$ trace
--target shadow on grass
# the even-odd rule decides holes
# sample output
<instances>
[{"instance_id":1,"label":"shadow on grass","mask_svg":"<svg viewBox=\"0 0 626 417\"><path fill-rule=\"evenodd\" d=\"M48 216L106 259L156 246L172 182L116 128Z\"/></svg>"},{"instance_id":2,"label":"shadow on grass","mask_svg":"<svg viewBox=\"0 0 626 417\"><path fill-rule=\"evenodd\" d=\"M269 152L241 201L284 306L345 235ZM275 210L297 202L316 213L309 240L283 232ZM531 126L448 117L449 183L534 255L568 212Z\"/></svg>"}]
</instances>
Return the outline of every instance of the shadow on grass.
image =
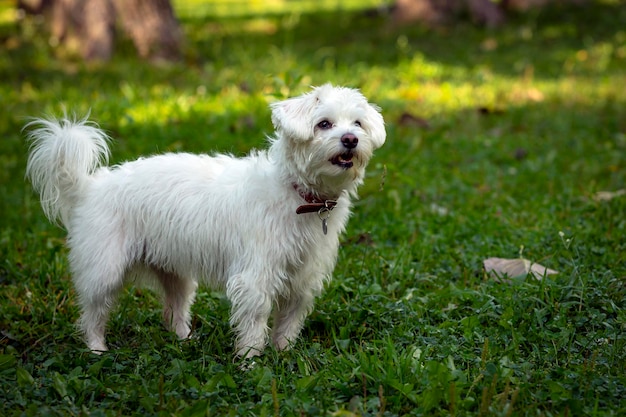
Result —
<instances>
[{"instance_id":1,"label":"shadow on grass","mask_svg":"<svg viewBox=\"0 0 626 417\"><path fill-rule=\"evenodd\" d=\"M185 63L191 70L224 69L237 64L254 62L256 70L272 69L271 74L281 67L280 58L290 57L298 64L300 72L304 73L328 69L344 69L355 81L366 82L358 72L364 66L393 71L398 65L416 55L451 68L487 67L496 73L509 77L523 76L529 65L534 67L536 78L560 77L567 71L585 70L585 66L610 71L612 62L626 59L626 34L622 27L626 17L626 9L621 2L590 2L585 5L555 5L511 17L505 26L495 30L480 29L465 20L430 30L419 24L396 28L387 16L374 11L341 11L261 16L214 20L209 15L183 19L189 40ZM81 64L62 65L51 61L49 54L40 50L50 48L45 38L36 35L44 29L40 22L26 30L14 25L0 27L0 40L9 47L5 58L0 61L0 74L6 83L26 81L49 83L67 76L73 77ZM93 70L102 89L114 87L120 80L133 79L150 82L155 72L137 65L133 72L116 60L112 65L97 67ZM133 55L132 47L126 39L118 42L117 57ZM175 85L177 78L169 79ZM357 72L349 74L352 67ZM599 60L608 61L605 66Z\"/></svg>"},{"instance_id":2,"label":"shadow on grass","mask_svg":"<svg viewBox=\"0 0 626 417\"><path fill-rule=\"evenodd\" d=\"M318 69L328 68L357 69L359 63L392 71L400 64L415 55L421 55L427 60L448 66L465 68L486 67L503 76L514 77L524 76L529 66L534 66L535 78L552 78L562 76L564 72L577 71L585 72L586 67L596 69L603 64L597 60L626 59L626 35L621 26L626 17L626 7L621 3L589 2L583 6L555 5L517 15L512 14L509 22L501 28L492 30L479 29L465 20L431 30L419 24L396 28L387 17L374 11L312 13L293 16L286 15L258 17L252 24L249 19L215 20L208 17L188 19L184 22L195 29L189 34L199 54L198 62L222 62L226 65L244 53L261 64L266 60L274 60L280 57L275 50L288 50L293 54L294 60L303 66ZM593 46L597 47L591 54L583 52ZM354 77L358 80L360 74L354 73ZM601 70L611 70L608 65Z\"/></svg>"}]
</instances>

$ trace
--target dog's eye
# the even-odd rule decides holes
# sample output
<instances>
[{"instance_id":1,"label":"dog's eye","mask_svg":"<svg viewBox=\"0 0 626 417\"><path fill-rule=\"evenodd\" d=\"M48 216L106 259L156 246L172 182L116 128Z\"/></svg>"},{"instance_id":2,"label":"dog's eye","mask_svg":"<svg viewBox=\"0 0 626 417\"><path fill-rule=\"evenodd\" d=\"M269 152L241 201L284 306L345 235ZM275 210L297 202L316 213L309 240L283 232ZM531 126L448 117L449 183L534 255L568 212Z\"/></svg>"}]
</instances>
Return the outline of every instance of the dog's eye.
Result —
<instances>
[{"instance_id":1,"label":"dog's eye","mask_svg":"<svg viewBox=\"0 0 626 417\"><path fill-rule=\"evenodd\" d=\"M357 121L354 122L355 125L359 127L361 127L361 122L357 120Z\"/></svg>"},{"instance_id":2,"label":"dog's eye","mask_svg":"<svg viewBox=\"0 0 626 417\"><path fill-rule=\"evenodd\" d=\"M325 129L323 130L329 129L333 126L332 125L328 120L324 120L320 122L316 125L321 129Z\"/></svg>"}]
</instances>

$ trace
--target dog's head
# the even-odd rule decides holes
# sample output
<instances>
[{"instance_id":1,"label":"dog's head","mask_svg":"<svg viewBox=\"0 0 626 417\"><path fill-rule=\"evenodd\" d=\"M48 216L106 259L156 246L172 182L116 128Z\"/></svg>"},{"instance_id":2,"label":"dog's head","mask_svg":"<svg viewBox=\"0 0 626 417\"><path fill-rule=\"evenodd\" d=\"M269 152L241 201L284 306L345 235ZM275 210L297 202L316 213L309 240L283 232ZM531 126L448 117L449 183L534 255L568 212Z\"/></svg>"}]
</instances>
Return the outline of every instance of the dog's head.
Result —
<instances>
[{"instance_id":1,"label":"dog's head","mask_svg":"<svg viewBox=\"0 0 626 417\"><path fill-rule=\"evenodd\" d=\"M301 96L272 104L272 118L277 134L274 144L285 151L283 158L288 159L287 163L293 165L293 171L302 185L321 194L338 195L344 190L354 192L357 185L362 182L365 167L375 150L384 144L386 136L383 118L377 106L370 104L358 90L327 84L316 88L311 92Z\"/></svg>"}]
</instances>

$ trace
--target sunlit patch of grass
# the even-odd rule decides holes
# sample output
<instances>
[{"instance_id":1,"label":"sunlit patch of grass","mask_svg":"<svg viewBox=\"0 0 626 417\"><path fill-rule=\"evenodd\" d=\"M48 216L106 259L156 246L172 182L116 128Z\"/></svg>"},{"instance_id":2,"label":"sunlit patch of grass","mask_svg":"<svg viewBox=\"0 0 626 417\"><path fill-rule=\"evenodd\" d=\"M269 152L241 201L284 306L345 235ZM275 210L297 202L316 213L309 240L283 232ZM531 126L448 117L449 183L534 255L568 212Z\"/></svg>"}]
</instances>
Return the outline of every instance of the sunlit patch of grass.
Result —
<instances>
[{"instance_id":1,"label":"sunlit patch of grass","mask_svg":"<svg viewBox=\"0 0 626 417\"><path fill-rule=\"evenodd\" d=\"M12 6L14 2L7 1L3 1L0 5L0 27L11 24L14 24L17 18L17 12ZM1 4L5 2L7 4Z\"/></svg>"},{"instance_id":2,"label":"sunlit patch of grass","mask_svg":"<svg viewBox=\"0 0 626 417\"><path fill-rule=\"evenodd\" d=\"M208 1L198 0L189 1L185 0L174 0L173 4L181 18L200 18L204 17L219 18L252 17L252 22L258 22L254 17L260 15L273 15L298 14L325 11L339 11L348 13L357 10L379 7L383 3L379 0L306 0L291 1L281 0L259 1L231 0Z\"/></svg>"}]
</instances>

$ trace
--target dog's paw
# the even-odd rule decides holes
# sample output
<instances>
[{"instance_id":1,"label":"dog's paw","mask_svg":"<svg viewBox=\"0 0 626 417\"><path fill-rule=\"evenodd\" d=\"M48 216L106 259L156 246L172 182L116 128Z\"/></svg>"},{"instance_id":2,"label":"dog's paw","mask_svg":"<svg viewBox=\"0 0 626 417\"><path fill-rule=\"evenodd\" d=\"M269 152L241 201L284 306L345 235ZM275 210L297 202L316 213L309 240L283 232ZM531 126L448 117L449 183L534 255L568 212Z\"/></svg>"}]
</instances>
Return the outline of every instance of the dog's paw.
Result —
<instances>
[{"instance_id":1,"label":"dog's paw","mask_svg":"<svg viewBox=\"0 0 626 417\"><path fill-rule=\"evenodd\" d=\"M290 340L283 336L279 337L278 337L273 340L273 344L276 350L281 351L285 351L290 349L292 345L292 343Z\"/></svg>"},{"instance_id":2,"label":"dog's paw","mask_svg":"<svg viewBox=\"0 0 626 417\"><path fill-rule=\"evenodd\" d=\"M246 358L239 362L238 368L239 370L244 372L248 372L254 369L258 366L258 362L253 358Z\"/></svg>"},{"instance_id":3,"label":"dog's paw","mask_svg":"<svg viewBox=\"0 0 626 417\"><path fill-rule=\"evenodd\" d=\"M105 343L96 341L93 341L88 343L88 347L92 354L100 355L105 352L109 350Z\"/></svg>"}]
</instances>

